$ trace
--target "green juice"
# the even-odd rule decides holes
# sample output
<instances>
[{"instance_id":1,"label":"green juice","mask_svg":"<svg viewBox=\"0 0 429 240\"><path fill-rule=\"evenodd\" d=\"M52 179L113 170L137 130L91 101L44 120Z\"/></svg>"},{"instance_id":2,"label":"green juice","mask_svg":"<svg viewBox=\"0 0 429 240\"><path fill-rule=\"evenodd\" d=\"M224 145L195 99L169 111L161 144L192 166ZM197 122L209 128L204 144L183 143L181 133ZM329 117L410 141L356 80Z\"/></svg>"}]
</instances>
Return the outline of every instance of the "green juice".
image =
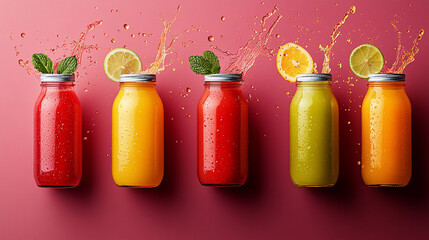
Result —
<instances>
[{"instance_id":1,"label":"green juice","mask_svg":"<svg viewBox=\"0 0 429 240\"><path fill-rule=\"evenodd\" d=\"M292 100L290 108L290 175L293 182L296 186L303 187L323 187L335 185L338 178L339 170L339 121L338 104L336 99L332 92L329 82L331 79L331 74L307 74L298 76L297 90Z\"/></svg>"}]
</instances>

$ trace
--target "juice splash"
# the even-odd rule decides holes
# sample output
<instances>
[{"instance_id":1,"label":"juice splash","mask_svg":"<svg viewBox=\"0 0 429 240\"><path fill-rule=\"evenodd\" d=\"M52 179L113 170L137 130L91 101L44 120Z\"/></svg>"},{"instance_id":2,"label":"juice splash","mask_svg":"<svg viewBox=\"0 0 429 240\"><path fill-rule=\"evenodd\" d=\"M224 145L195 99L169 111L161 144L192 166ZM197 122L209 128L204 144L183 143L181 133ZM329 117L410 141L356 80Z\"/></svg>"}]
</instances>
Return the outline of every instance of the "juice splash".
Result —
<instances>
[{"instance_id":1,"label":"juice splash","mask_svg":"<svg viewBox=\"0 0 429 240\"><path fill-rule=\"evenodd\" d=\"M82 67L81 66L84 51L89 53L93 49L99 49L98 45L86 45L85 42L88 35L96 26L100 25L104 22L100 20L87 25L87 29L83 32L81 32L79 39L71 41L69 37L66 37L63 44L58 44L53 48L45 49L44 53L51 57L53 61L55 69L64 57L71 56L76 56L78 63L77 67L78 69L75 73L76 78L80 77L79 71L81 72L87 67L91 66L96 63L89 56L88 58L89 62L88 66ZM33 67L31 59L25 59L21 58L18 60L18 64L27 71L28 74L39 78L41 74ZM13 46L17 57L19 57L22 55L21 51L18 46ZM26 33L20 33L21 39L23 35L26 36ZM56 36L59 38L59 35ZM39 43L42 45L42 42ZM11 40L13 39L11 36Z\"/></svg>"},{"instance_id":2,"label":"juice splash","mask_svg":"<svg viewBox=\"0 0 429 240\"><path fill-rule=\"evenodd\" d=\"M348 17L356 12L356 7L352 5L343 18L338 24L334 25L334 29L331 35L331 40L329 44L324 47L320 44L319 43L319 48L323 53L324 51L324 59L322 67L322 73L329 73L331 72L330 63L331 58L333 55L332 49L335 44L338 37L339 37L341 33L339 29L345 22ZM317 73L317 66L315 63L314 72Z\"/></svg>"},{"instance_id":3,"label":"juice splash","mask_svg":"<svg viewBox=\"0 0 429 240\"><path fill-rule=\"evenodd\" d=\"M245 75L250 68L254 64L257 57L267 51L269 55L273 55L273 50L268 48L267 44L270 39L277 36L276 34L273 34L273 30L282 17L282 14L277 14L277 17L268 29L267 26L267 20L278 12L279 10L276 5L273 10L261 18L260 23L261 28L260 31L253 30L255 34L248 40L246 44L238 49L237 53L231 53L228 51L221 51L218 47L214 46L212 47L220 51L227 56L229 60L229 64L226 69L224 73L232 73Z\"/></svg>"},{"instance_id":4,"label":"juice splash","mask_svg":"<svg viewBox=\"0 0 429 240\"><path fill-rule=\"evenodd\" d=\"M177 35L172 35L171 32L171 28L173 24L176 20L181 8L179 4L175 16L171 20L167 21L161 15L161 19L163 23L163 28L161 33L156 56L154 62L151 63L146 69L142 71L142 73L149 74L157 74L164 70L166 66L165 61L166 56L172 51L172 47L175 42L182 34L191 30L192 29L188 29L182 32ZM169 43L167 43L167 36L171 35L171 39Z\"/></svg>"},{"instance_id":5,"label":"juice splash","mask_svg":"<svg viewBox=\"0 0 429 240\"><path fill-rule=\"evenodd\" d=\"M395 61L389 69L386 65L385 68L380 72L383 73L388 73L399 74L403 73L404 70L406 66L415 60L415 55L419 52L418 43L422 38L424 33L424 29L420 29L419 33L413 42L413 45L410 50L406 51L401 39L402 33L398 29L395 22L392 21L391 24L396 32L397 32L397 35L398 43L396 51L396 57Z\"/></svg>"}]
</instances>

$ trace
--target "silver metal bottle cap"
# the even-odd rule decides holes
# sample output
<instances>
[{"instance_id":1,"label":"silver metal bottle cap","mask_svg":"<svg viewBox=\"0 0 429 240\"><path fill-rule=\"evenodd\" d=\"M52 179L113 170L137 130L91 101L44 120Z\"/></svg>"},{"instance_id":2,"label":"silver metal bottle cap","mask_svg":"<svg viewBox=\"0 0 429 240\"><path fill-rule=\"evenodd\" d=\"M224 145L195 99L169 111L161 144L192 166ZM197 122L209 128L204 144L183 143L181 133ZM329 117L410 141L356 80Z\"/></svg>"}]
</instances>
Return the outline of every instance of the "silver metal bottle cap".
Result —
<instances>
[{"instance_id":1,"label":"silver metal bottle cap","mask_svg":"<svg viewBox=\"0 0 429 240\"><path fill-rule=\"evenodd\" d=\"M297 81L300 82L318 81L331 81L332 79L332 75L330 74L316 73L312 73L314 74L301 74L297 75Z\"/></svg>"},{"instance_id":2,"label":"silver metal bottle cap","mask_svg":"<svg viewBox=\"0 0 429 240\"><path fill-rule=\"evenodd\" d=\"M74 74L41 74L40 80L42 81L40 82L73 82L75 81L75 77Z\"/></svg>"},{"instance_id":3,"label":"silver metal bottle cap","mask_svg":"<svg viewBox=\"0 0 429 240\"><path fill-rule=\"evenodd\" d=\"M154 74L121 74L120 77L119 82L156 82L156 75Z\"/></svg>"},{"instance_id":4,"label":"silver metal bottle cap","mask_svg":"<svg viewBox=\"0 0 429 240\"><path fill-rule=\"evenodd\" d=\"M405 81L405 74L370 74L369 77L368 82L372 82L389 81Z\"/></svg>"},{"instance_id":5,"label":"silver metal bottle cap","mask_svg":"<svg viewBox=\"0 0 429 240\"><path fill-rule=\"evenodd\" d=\"M209 75L205 75L204 80L206 82L220 81L225 82L238 82L242 81L242 74L211 74Z\"/></svg>"}]
</instances>

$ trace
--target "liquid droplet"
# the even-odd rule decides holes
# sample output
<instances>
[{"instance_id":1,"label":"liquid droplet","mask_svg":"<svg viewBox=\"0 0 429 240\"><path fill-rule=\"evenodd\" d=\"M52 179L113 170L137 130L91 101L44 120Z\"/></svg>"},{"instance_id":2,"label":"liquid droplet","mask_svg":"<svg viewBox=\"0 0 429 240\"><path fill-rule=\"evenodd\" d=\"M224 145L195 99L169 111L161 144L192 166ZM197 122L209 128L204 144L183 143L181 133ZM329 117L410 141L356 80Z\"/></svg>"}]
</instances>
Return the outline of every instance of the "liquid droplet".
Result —
<instances>
[{"instance_id":1,"label":"liquid droplet","mask_svg":"<svg viewBox=\"0 0 429 240\"><path fill-rule=\"evenodd\" d=\"M135 34L131 34L131 37L134 38L135 36Z\"/></svg>"},{"instance_id":2,"label":"liquid droplet","mask_svg":"<svg viewBox=\"0 0 429 240\"><path fill-rule=\"evenodd\" d=\"M214 36L209 36L208 39L209 42L213 42L215 40Z\"/></svg>"},{"instance_id":3,"label":"liquid droplet","mask_svg":"<svg viewBox=\"0 0 429 240\"><path fill-rule=\"evenodd\" d=\"M361 165L361 161L359 161L356 163L360 166Z\"/></svg>"},{"instance_id":4,"label":"liquid droplet","mask_svg":"<svg viewBox=\"0 0 429 240\"><path fill-rule=\"evenodd\" d=\"M222 16L221 19L221 21L225 21L225 16Z\"/></svg>"},{"instance_id":5,"label":"liquid droplet","mask_svg":"<svg viewBox=\"0 0 429 240\"><path fill-rule=\"evenodd\" d=\"M111 40L111 43L114 43L115 41L115 39L113 37Z\"/></svg>"},{"instance_id":6,"label":"liquid droplet","mask_svg":"<svg viewBox=\"0 0 429 240\"><path fill-rule=\"evenodd\" d=\"M25 64L24 60L22 59L21 59L18 61L19 65L24 66Z\"/></svg>"},{"instance_id":7,"label":"liquid droplet","mask_svg":"<svg viewBox=\"0 0 429 240\"><path fill-rule=\"evenodd\" d=\"M125 24L123 25L124 29L128 30L130 26L128 25L130 24Z\"/></svg>"},{"instance_id":8,"label":"liquid droplet","mask_svg":"<svg viewBox=\"0 0 429 240\"><path fill-rule=\"evenodd\" d=\"M86 88L85 87L84 92L88 92L88 89Z\"/></svg>"},{"instance_id":9,"label":"liquid droplet","mask_svg":"<svg viewBox=\"0 0 429 240\"><path fill-rule=\"evenodd\" d=\"M186 91L186 92L190 93L191 92L191 88L187 88Z\"/></svg>"},{"instance_id":10,"label":"liquid droplet","mask_svg":"<svg viewBox=\"0 0 429 240\"><path fill-rule=\"evenodd\" d=\"M21 36L23 38L25 38L26 34L25 33L21 33L20 37Z\"/></svg>"},{"instance_id":11,"label":"liquid droplet","mask_svg":"<svg viewBox=\"0 0 429 240\"><path fill-rule=\"evenodd\" d=\"M340 62L338 62L337 66L340 68L342 68L342 63Z\"/></svg>"},{"instance_id":12,"label":"liquid droplet","mask_svg":"<svg viewBox=\"0 0 429 240\"><path fill-rule=\"evenodd\" d=\"M423 37L424 33L424 29L422 29L419 31L418 40L419 40Z\"/></svg>"}]
</instances>

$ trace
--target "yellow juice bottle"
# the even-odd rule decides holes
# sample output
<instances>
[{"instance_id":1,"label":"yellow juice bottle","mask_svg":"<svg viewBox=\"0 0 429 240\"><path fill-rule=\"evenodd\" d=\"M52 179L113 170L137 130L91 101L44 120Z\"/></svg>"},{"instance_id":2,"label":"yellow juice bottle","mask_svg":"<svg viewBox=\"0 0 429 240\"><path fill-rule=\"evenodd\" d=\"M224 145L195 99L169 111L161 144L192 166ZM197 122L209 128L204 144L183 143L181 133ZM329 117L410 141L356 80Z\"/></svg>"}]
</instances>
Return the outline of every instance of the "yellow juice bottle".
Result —
<instances>
[{"instance_id":1,"label":"yellow juice bottle","mask_svg":"<svg viewBox=\"0 0 429 240\"><path fill-rule=\"evenodd\" d=\"M112 112L112 173L114 181L118 186L127 187L144 187L148 188L158 186L162 181L164 170L164 114L163 105L155 87L155 82L156 76L153 74L125 74L120 76L120 90L114 102Z\"/></svg>"}]
</instances>

